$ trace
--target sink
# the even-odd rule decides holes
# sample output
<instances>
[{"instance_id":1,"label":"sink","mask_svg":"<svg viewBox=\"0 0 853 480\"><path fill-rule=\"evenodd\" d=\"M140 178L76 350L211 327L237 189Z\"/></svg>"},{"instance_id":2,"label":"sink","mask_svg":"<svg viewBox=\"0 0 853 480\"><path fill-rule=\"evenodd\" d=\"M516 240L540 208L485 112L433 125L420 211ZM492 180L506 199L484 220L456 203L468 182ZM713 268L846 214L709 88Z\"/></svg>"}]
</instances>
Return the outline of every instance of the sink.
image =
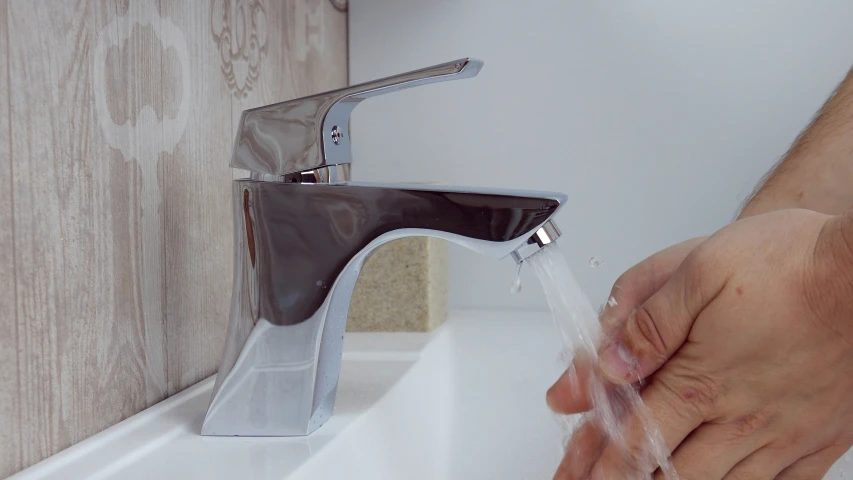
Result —
<instances>
[{"instance_id":1,"label":"sink","mask_svg":"<svg viewBox=\"0 0 853 480\"><path fill-rule=\"evenodd\" d=\"M560 372L558 338L548 313L457 311L435 333L353 333L346 336L335 415L317 431L307 437L203 437L199 434L213 384L212 377L12 477L17 480L46 479L254 478L259 479L471 479L549 479L561 457L561 429L544 403L544 393Z\"/></svg>"},{"instance_id":2,"label":"sink","mask_svg":"<svg viewBox=\"0 0 853 480\"><path fill-rule=\"evenodd\" d=\"M236 478L301 480L340 479L523 479L538 480L550 478L562 455L560 426L544 403L544 392L561 372L558 338L549 314L522 312L454 311L446 323L434 333L350 333L346 337L335 415L315 433L305 437L204 437L199 434L213 384L212 377L12 477L16 480L51 479L120 479L185 478L230 479ZM852 472L849 452L825 478L844 479Z\"/></svg>"}]
</instances>

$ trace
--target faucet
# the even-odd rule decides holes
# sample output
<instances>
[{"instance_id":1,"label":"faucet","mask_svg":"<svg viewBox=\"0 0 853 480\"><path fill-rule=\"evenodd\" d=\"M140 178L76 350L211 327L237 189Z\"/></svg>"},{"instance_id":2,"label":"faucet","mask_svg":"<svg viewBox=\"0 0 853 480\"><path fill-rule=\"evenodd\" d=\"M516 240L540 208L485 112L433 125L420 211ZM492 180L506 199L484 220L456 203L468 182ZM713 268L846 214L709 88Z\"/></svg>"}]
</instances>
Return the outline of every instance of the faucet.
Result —
<instances>
[{"instance_id":1,"label":"faucet","mask_svg":"<svg viewBox=\"0 0 853 480\"><path fill-rule=\"evenodd\" d=\"M365 98L431 83L476 76L484 63L466 58L411 72L308 97L247 110L242 114L229 166L248 171L248 177L232 181L235 248L232 298L226 343L201 434L223 436L300 436L312 433L331 417L336 397L347 314L353 289L366 256L378 246L401 237L428 236L445 239L494 258L512 257L518 264L561 235L552 218L568 197L560 193L400 184L373 184L350 182L350 113Z\"/></svg>"}]
</instances>

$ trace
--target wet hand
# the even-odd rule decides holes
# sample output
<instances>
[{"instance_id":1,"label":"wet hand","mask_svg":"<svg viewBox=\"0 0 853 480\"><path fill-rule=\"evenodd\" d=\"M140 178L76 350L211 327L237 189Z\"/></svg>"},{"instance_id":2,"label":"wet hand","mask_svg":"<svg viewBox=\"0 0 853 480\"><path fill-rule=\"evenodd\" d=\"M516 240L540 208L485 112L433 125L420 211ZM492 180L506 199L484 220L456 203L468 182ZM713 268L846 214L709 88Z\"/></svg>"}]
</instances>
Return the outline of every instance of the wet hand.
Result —
<instances>
[{"instance_id":1,"label":"wet hand","mask_svg":"<svg viewBox=\"0 0 853 480\"><path fill-rule=\"evenodd\" d=\"M647 258L624 273L614 282L609 301L603 306L600 317L602 328L606 334L620 326L636 306L642 304L667 283L685 258L699 245L709 237L699 237L669 247ZM576 373L583 377L577 382L570 380L568 371L547 392L546 401L555 412L570 414L586 411L591 408L584 379L591 373L587 364L578 365L579 358L576 362Z\"/></svg>"},{"instance_id":2,"label":"wet hand","mask_svg":"<svg viewBox=\"0 0 853 480\"><path fill-rule=\"evenodd\" d=\"M673 248L659 273L648 275L648 285L626 290L613 289L621 310L602 317L611 334L602 346L600 367L580 367L574 387L564 376L549 392L549 404L557 411L578 412L589 408L582 380L599 372L617 384L646 379L641 395L672 455L672 463L683 479L730 479L751 478L819 479L853 442L853 217L832 217L804 210L786 210L752 217L729 225L701 244ZM653 472L657 466L650 462L640 418L630 412L622 421L626 449L610 443L596 425L584 426L573 438L568 450L585 454L566 457L555 478L631 478Z\"/></svg>"}]
</instances>

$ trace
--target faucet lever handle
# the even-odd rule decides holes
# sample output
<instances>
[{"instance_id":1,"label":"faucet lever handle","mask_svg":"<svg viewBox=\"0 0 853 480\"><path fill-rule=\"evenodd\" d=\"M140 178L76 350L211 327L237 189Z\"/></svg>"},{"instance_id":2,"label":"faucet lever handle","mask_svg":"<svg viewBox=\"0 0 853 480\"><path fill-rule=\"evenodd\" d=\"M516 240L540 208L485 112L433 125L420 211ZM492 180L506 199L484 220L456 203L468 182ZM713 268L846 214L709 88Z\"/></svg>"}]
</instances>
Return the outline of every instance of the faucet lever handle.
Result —
<instances>
[{"instance_id":1,"label":"faucet lever handle","mask_svg":"<svg viewBox=\"0 0 853 480\"><path fill-rule=\"evenodd\" d=\"M245 169L256 173L280 176L331 166L352 163L349 130L349 121L352 110L363 100L375 96L432 83L473 77L478 74L483 65L482 61L469 57L308 97L275 104L244 111L239 125L230 167Z\"/></svg>"}]
</instances>

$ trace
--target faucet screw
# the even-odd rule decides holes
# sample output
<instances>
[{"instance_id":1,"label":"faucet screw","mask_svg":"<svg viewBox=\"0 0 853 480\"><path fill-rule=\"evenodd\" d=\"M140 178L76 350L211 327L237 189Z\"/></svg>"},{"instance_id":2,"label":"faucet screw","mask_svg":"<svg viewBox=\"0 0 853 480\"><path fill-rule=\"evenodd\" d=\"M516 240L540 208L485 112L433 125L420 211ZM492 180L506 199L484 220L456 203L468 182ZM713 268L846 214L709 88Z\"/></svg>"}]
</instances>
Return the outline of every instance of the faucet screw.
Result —
<instances>
[{"instance_id":1,"label":"faucet screw","mask_svg":"<svg viewBox=\"0 0 853 480\"><path fill-rule=\"evenodd\" d=\"M343 136L342 132L340 132L337 126L333 126L331 130L331 137L333 141L336 146L339 142L339 139Z\"/></svg>"}]
</instances>

